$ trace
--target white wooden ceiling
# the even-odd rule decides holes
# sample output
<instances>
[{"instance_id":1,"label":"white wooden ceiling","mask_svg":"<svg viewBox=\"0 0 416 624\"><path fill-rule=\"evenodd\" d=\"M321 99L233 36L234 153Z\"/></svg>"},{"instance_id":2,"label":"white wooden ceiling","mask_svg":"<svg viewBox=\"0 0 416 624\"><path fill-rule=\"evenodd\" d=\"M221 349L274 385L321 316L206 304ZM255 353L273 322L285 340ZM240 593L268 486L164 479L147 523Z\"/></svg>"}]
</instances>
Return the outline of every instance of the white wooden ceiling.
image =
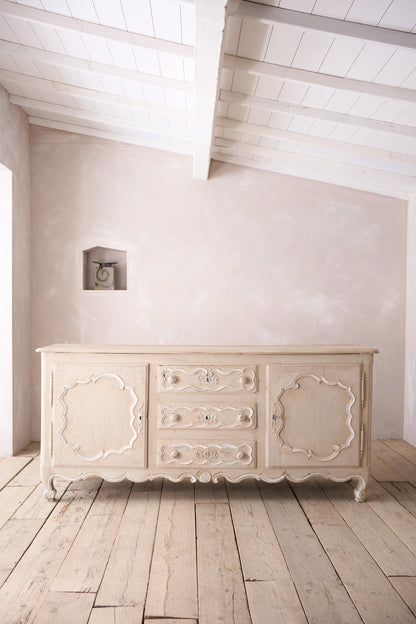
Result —
<instances>
[{"instance_id":1,"label":"white wooden ceiling","mask_svg":"<svg viewBox=\"0 0 416 624\"><path fill-rule=\"evenodd\" d=\"M211 159L343 185L406 199L416 188L416 0L228 0L153 0L0 0L0 82L9 93L11 102L25 109L32 124L193 155L195 177L207 179Z\"/></svg>"}]
</instances>

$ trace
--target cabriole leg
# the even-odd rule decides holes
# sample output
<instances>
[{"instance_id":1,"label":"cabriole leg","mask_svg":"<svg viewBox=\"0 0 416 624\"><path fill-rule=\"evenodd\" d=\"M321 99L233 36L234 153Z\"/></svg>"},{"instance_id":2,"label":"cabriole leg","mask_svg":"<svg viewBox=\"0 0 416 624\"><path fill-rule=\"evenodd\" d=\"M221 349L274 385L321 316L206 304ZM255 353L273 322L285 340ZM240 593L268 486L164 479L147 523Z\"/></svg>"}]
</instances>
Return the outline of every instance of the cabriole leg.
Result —
<instances>
[{"instance_id":1,"label":"cabriole leg","mask_svg":"<svg viewBox=\"0 0 416 624\"><path fill-rule=\"evenodd\" d=\"M46 484L44 481L45 489L44 495L46 499L50 501L54 501L56 496L57 491L54 487L53 483L54 479L54 476L50 476L46 481Z\"/></svg>"},{"instance_id":2,"label":"cabriole leg","mask_svg":"<svg viewBox=\"0 0 416 624\"><path fill-rule=\"evenodd\" d=\"M366 480L362 477L361 476L355 478L356 483L356 487L354 489L354 497L357 502L364 502L366 497Z\"/></svg>"}]
</instances>

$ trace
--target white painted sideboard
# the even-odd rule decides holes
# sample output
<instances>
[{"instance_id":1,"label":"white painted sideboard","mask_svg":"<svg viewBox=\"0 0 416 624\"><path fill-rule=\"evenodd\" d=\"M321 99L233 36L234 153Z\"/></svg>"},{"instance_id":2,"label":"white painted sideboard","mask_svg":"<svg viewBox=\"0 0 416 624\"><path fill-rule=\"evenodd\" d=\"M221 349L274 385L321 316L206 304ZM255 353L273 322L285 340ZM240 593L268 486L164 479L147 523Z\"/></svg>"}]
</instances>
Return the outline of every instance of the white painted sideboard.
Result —
<instances>
[{"instance_id":1,"label":"white painted sideboard","mask_svg":"<svg viewBox=\"0 0 416 624\"><path fill-rule=\"evenodd\" d=\"M58 344L38 349L42 354L42 419L41 472L47 498L55 498L54 478L77 480L96 475L111 481L126 479L138 481L162 477L175 481L186 479L203 482L216 481L221 477L234 482L249 478L273 482L282 480L301 481L317 475L336 481L353 480L355 500L364 500L366 483L369 475L372 377L373 354L378 350L353 345L287 346L114 346Z\"/></svg>"}]
</instances>

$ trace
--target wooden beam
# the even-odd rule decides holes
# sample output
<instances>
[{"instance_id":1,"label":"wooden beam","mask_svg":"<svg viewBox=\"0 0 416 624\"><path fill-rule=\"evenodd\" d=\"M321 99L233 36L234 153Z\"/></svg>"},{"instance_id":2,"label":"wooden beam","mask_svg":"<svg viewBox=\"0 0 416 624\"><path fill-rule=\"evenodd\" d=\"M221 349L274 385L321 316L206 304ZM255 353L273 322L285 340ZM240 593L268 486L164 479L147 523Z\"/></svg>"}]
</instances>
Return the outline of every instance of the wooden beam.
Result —
<instances>
[{"instance_id":1,"label":"wooden beam","mask_svg":"<svg viewBox=\"0 0 416 624\"><path fill-rule=\"evenodd\" d=\"M60 28L79 33L83 33L124 43L138 47L142 47L169 54L186 58L193 58L193 47L179 43L168 41L115 28L43 10L21 4L8 0L0 0L0 13L7 15L11 15L19 19L26 20L47 25L54 28Z\"/></svg>"},{"instance_id":2,"label":"wooden beam","mask_svg":"<svg viewBox=\"0 0 416 624\"><path fill-rule=\"evenodd\" d=\"M211 156L210 155L214 126L216 102L219 89L219 74L221 65L223 37L225 25L227 0L196 0L196 37L195 60L194 123L194 159L193 174L195 178L207 180L208 176Z\"/></svg>"},{"instance_id":3,"label":"wooden beam","mask_svg":"<svg viewBox=\"0 0 416 624\"><path fill-rule=\"evenodd\" d=\"M416 48L416 35L398 30L391 29L337 19L273 6L269 6L241 0L238 6L229 14L268 24L285 24L305 30L311 30L340 36L356 38L366 41L379 43L385 45L414 49Z\"/></svg>"},{"instance_id":4,"label":"wooden beam","mask_svg":"<svg viewBox=\"0 0 416 624\"><path fill-rule=\"evenodd\" d=\"M228 103L235 103L243 106L291 115L305 117L314 120L321 120L344 124L359 128L381 132L387 132L403 136L412 137L416 137L416 127L387 122L374 119L361 117L325 109L320 109L294 104L272 100L265 98L247 95L225 90L220 90L220 101Z\"/></svg>"},{"instance_id":5,"label":"wooden beam","mask_svg":"<svg viewBox=\"0 0 416 624\"><path fill-rule=\"evenodd\" d=\"M216 117L216 127L231 129L238 132L273 138L280 140L286 140L294 142L298 142L328 149L351 152L372 158L381 158L390 161L401 162L413 167L416 172L416 156L406 155L400 152L386 150L359 144L335 140L301 133L289 131L279 128L273 128L251 123Z\"/></svg>"},{"instance_id":6,"label":"wooden beam","mask_svg":"<svg viewBox=\"0 0 416 624\"><path fill-rule=\"evenodd\" d=\"M139 146L162 150L176 153L187 154L192 154L191 145L187 145L187 140L180 143L173 144L169 142L159 142L107 131L100 130L75 124L49 120L33 116L29 116L29 124L50 128L77 134L85 135L118 142L132 144Z\"/></svg>"},{"instance_id":7,"label":"wooden beam","mask_svg":"<svg viewBox=\"0 0 416 624\"><path fill-rule=\"evenodd\" d=\"M384 98L414 103L416 99L416 90L384 85L372 82L367 82L349 78L344 78L275 64L262 62L226 54L224 54L223 67L229 69L245 71L251 74L268 76L292 82L310 85L321 86L341 90L346 90L358 93L378 96Z\"/></svg>"},{"instance_id":8,"label":"wooden beam","mask_svg":"<svg viewBox=\"0 0 416 624\"><path fill-rule=\"evenodd\" d=\"M94 123L102 123L119 128L126 128L143 132L153 135L168 136L175 139L187 139L191 140L191 137L174 129L164 126L140 121L136 121L131 118L117 116L98 113L36 100L17 96L10 96L10 102L20 106L30 115L37 117L45 117L45 113L60 116L65 118L78 119Z\"/></svg>"},{"instance_id":9,"label":"wooden beam","mask_svg":"<svg viewBox=\"0 0 416 624\"><path fill-rule=\"evenodd\" d=\"M399 174L386 174L386 172L353 165L348 165L335 162L328 168L328 161L281 151L277 153L276 160L271 162L260 162L249 159L221 153L215 149L212 153L212 159L215 160L262 170L338 185L353 189L366 191L406 200L408 200L411 193L416 187L416 179L409 176L403 176ZM305 162L316 165L316 169L307 171L300 169Z\"/></svg>"},{"instance_id":10,"label":"wooden beam","mask_svg":"<svg viewBox=\"0 0 416 624\"><path fill-rule=\"evenodd\" d=\"M156 103L147 102L133 98L93 90L66 84L20 73L0 69L0 81L4 83L16 84L23 87L27 86L32 88L45 90L57 94L69 95L75 98L108 104L113 104L156 112L160 112L164 114L187 118L191 118L191 112L186 109L179 109ZM8 91L11 93L9 86Z\"/></svg>"},{"instance_id":11,"label":"wooden beam","mask_svg":"<svg viewBox=\"0 0 416 624\"><path fill-rule=\"evenodd\" d=\"M324 155L312 156L309 154L303 154L296 152L288 152L284 150L274 149L249 143L215 137L214 142L213 149L218 147L226 150L233 154L251 157L254 155L263 156L270 160L280 160L279 156L284 154L287 161L287 154L293 154L307 158L311 157L312 159L316 158L321 161L331 161L331 166L334 162L346 164L353 164L371 169L385 170L387 174L394 173L411 176L416 169L413 163L409 167L409 171L403 171L395 166L395 161L385 159L381 160L385 168L381 169L379 160L376 166L371 165L366 162L359 162L359 156L354 156L354 164L347 159L338 154L335 160L331 155L323 156ZM416 173L415 175L415 185L416 183Z\"/></svg>"},{"instance_id":12,"label":"wooden beam","mask_svg":"<svg viewBox=\"0 0 416 624\"><path fill-rule=\"evenodd\" d=\"M18 55L31 58L33 60L62 67L67 67L72 69L93 72L135 82L153 84L161 87L184 91L191 94L194 86L189 82L137 71L112 65L69 56L64 54L56 53L8 41L0 40L0 50L13 55Z\"/></svg>"}]
</instances>

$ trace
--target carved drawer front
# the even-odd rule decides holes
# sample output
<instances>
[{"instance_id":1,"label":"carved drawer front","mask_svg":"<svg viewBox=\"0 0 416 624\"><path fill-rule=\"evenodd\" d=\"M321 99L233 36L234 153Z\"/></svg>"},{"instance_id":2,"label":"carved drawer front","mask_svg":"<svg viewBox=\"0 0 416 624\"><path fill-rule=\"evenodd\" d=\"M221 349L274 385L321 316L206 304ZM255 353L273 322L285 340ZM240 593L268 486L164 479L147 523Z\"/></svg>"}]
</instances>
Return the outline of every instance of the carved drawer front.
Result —
<instances>
[{"instance_id":1,"label":"carved drawer front","mask_svg":"<svg viewBox=\"0 0 416 624\"><path fill-rule=\"evenodd\" d=\"M251 367L237 366L159 366L159 388L161 392L173 392L177 391L184 392L256 392L257 388L257 373L256 366Z\"/></svg>"},{"instance_id":2,"label":"carved drawer front","mask_svg":"<svg viewBox=\"0 0 416 624\"><path fill-rule=\"evenodd\" d=\"M247 405L241 404L231 406L222 404L216 405L178 404L170 403L165 405L159 405L158 420L158 428L163 429L205 429L209 430L214 429L253 429L256 425L256 404Z\"/></svg>"},{"instance_id":3,"label":"carved drawer front","mask_svg":"<svg viewBox=\"0 0 416 624\"><path fill-rule=\"evenodd\" d=\"M332 365L311 364L302 366L278 365L269 366L269 387L268 466L346 466L359 466L363 450L364 434L364 425L361 421L361 410L365 402L364 381L360 364Z\"/></svg>"},{"instance_id":4,"label":"carved drawer front","mask_svg":"<svg viewBox=\"0 0 416 624\"><path fill-rule=\"evenodd\" d=\"M92 470L94 465L113 467L143 467L145 463L145 434L147 371L147 365L136 366L119 364L102 364L81 365L59 364L55 365L53 381L53 393L52 454L55 465L86 465Z\"/></svg>"},{"instance_id":5,"label":"carved drawer front","mask_svg":"<svg viewBox=\"0 0 416 624\"><path fill-rule=\"evenodd\" d=\"M239 468L249 466L255 466L255 444L253 441L247 442L245 441L231 442L212 440L201 443L195 440L191 441L179 441L171 442L167 440L157 440L157 462L159 466L173 467L216 467Z\"/></svg>"}]
</instances>

